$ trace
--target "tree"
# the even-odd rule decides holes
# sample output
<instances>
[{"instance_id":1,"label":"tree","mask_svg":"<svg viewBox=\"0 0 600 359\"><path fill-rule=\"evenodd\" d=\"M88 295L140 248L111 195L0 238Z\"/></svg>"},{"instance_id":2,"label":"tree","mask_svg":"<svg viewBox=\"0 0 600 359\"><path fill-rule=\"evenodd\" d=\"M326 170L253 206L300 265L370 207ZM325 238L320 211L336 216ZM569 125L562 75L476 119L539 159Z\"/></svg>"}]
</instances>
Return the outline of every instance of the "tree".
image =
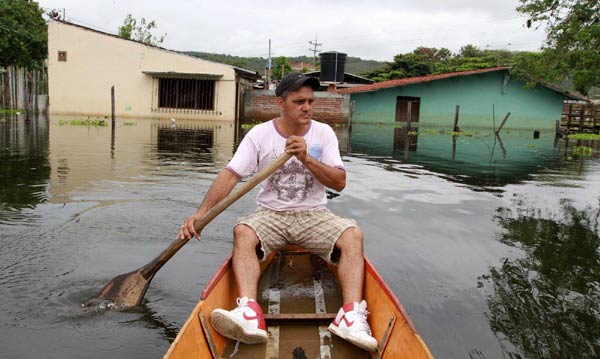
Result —
<instances>
[{"instance_id":1,"label":"tree","mask_svg":"<svg viewBox=\"0 0 600 359\"><path fill-rule=\"evenodd\" d=\"M272 71L272 76L270 76L274 79L280 79L286 74L292 72L292 70L290 62L288 58L284 56L281 56L274 59Z\"/></svg>"},{"instance_id":2,"label":"tree","mask_svg":"<svg viewBox=\"0 0 600 359\"><path fill-rule=\"evenodd\" d=\"M123 25L119 27L118 35L122 38L138 41L148 45L158 46L163 43L166 33L158 38L152 34L157 26L155 20L148 22L142 17L139 21L139 26L138 24L138 20L134 18L131 14L128 14L124 20Z\"/></svg>"},{"instance_id":3,"label":"tree","mask_svg":"<svg viewBox=\"0 0 600 359\"><path fill-rule=\"evenodd\" d=\"M534 26L538 28L546 25L547 36L543 50L543 60L535 65L544 66L542 70L537 72L544 74L541 80L559 83L570 80L575 90L587 95L592 86L600 86L600 36L600 1L593 0L520 0L521 4L516 11L531 16L527 22L528 27Z\"/></svg>"},{"instance_id":4,"label":"tree","mask_svg":"<svg viewBox=\"0 0 600 359\"><path fill-rule=\"evenodd\" d=\"M480 57L484 55L484 53L481 49L476 46L471 44L467 44L467 45L461 47L459 51L458 56L463 57Z\"/></svg>"},{"instance_id":5,"label":"tree","mask_svg":"<svg viewBox=\"0 0 600 359\"><path fill-rule=\"evenodd\" d=\"M419 47L410 53L396 55L393 62L388 63L384 68L366 74L366 76L371 78L376 81L383 81L410 77L425 76L436 74L463 71L493 67L497 66L498 58L493 52L483 51L472 45L467 45L462 47L459 54L453 55L450 50L443 48L439 49L435 48Z\"/></svg>"},{"instance_id":6,"label":"tree","mask_svg":"<svg viewBox=\"0 0 600 359\"><path fill-rule=\"evenodd\" d=\"M47 25L42 16L43 11L36 2L29 0L0 0L0 67L5 67L10 65L14 65L27 68L33 68L41 66L42 61L47 58Z\"/></svg>"}]
</instances>

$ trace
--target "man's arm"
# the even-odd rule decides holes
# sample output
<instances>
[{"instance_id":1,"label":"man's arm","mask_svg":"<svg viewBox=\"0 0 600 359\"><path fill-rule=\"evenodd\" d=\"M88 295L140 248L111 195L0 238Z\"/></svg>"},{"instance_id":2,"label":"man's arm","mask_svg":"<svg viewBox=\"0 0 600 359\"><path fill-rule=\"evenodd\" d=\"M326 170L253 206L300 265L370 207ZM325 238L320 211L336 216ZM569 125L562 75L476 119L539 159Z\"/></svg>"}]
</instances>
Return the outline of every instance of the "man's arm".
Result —
<instances>
[{"instance_id":1,"label":"man's arm","mask_svg":"<svg viewBox=\"0 0 600 359\"><path fill-rule=\"evenodd\" d=\"M302 162L311 172L320 183L329 188L339 191L344 190L346 183L346 172L342 169L329 166L308 155L306 142L303 137L295 136L290 136L287 141L285 150L288 153L294 154L298 160Z\"/></svg>"},{"instance_id":2,"label":"man's arm","mask_svg":"<svg viewBox=\"0 0 600 359\"><path fill-rule=\"evenodd\" d=\"M230 170L224 168L214 181L205 196L197 212L191 216L186 218L182 226L181 227L177 238L180 239L184 238L189 239L195 235L199 241L200 237L200 233L195 231L194 222L200 218L220 201L228 195L239 181L238 177L234 175Z\"/></svg>"}]
</instances>

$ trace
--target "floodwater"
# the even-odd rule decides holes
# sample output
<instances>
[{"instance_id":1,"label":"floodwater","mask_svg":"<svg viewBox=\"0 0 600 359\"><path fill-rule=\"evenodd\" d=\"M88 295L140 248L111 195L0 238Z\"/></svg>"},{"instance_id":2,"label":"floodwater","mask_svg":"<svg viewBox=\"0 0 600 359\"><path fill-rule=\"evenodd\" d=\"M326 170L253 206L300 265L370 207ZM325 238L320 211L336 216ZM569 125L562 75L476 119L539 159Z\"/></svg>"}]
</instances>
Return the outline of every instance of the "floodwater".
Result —
<instances>
[{"instance_id":1,"label":"floodwater","mask_svg":"<svg viewBox=\"0 0 600 359\"><path fill-rule=\"evenodd\" d=\"M330 207L335 213L356 218L366 234L365 252L401 301L436 358L592 358L600 356L600 147L597 143L555 140L552 133L542 132L536 140L531 132L503 130L500 139L479 128L454 137L443 129L422 129L407 142L401 128L355 124L351 130L336 126L349 183L341 194L331 193ZM64 117L26 121L17 117L0 118L0 346L3 358L139 358L162 357L216 269L228 255L231 247L231 226L237 217L254 209L255 191L247 194L205 228L201 241L191 240L153 279L142 306L130 312L80 307L113 277L146 264L173 240L184 217L194 212L208 187L233 154L235 129L229 125L207 122L119 120L113 137L110 127L70 125ZM592 146L593 153L580 150Z\"/></svg>"}]
</instances>

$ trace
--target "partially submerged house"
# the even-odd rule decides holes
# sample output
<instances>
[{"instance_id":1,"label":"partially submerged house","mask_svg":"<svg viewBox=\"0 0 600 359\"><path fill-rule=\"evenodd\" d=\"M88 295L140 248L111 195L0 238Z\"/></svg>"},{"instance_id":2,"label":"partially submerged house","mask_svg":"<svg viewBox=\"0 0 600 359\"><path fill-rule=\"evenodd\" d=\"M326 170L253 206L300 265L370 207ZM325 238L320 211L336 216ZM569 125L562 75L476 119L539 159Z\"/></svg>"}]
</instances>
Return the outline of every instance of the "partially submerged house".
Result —
<instances>
[{"instance_id":1,"label":"partially submerged house","mask_svg":"<svg viewBox=\"0 0 600 359\"><path fill-rule=\"evenodd\" d=\"M473 127L497 128L505 115L511 113L504 128L523 129L555 129L556 123L561 118L563 101L568 99L585 100L583 97L554 86L540 84L530 89L524 82L510 76L508 67L496 67L484 69L386 81L368 85L338 90L339 93L350 94L350 101L355 103L351 122L385 124L406 123L410 115L412 125L444 127L452 130L457 106L459 106L459 121L458 126L462 129Z\"/></svg>"},{"instance_id":2,"label":"partially submerged house","mask_svg":"<svg viewBox=\"0 0 600 359\"><path fill-rule=\"evenodd\" d=\"M239 117L243 103L243 95L246 89L251 89L253 83L259 76L255 71L205 60L155 46L151 46L136 41L123 39L115 35L74 24L60 21L50 21L48 28L48 67L49 113L53 115L84 115L107 116L111 114L111 86L115 87L115 109L117 117L166 118L234 121Z\"/></svg>"}]
</instances>

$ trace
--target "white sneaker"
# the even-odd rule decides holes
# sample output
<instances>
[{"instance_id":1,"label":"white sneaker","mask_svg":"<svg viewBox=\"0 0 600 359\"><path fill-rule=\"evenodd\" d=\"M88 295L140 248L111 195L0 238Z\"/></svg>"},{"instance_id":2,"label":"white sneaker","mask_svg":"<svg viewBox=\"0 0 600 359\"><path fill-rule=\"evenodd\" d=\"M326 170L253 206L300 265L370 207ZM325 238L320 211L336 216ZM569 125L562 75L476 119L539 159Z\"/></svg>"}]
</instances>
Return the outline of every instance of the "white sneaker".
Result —
<instances>
[{"instance_id":1,"label":"white sneaker","mask_svg":"<svg viewBox=\"0 0 600 359\"><path fill-rule=\"evenodd\" d=\"M378 346L377 340L372 335L367 319L367 304L364 300L359 303L355 302L346 304L340 309L334 321L329 325L328 330L334 334L367 351L372 352L376 350Z\"/></svg>"},{"instance_id":2,"label":"white sneaker","mask_svg":"<svg viewBox=\"0 0 600 359\"><path fill-rule=\"evenodd\" d=\"M238 307L230 311L219 309L215 309L210 316L211 323L215 330L224 336L241 342L247 344L265 343L267 339L266 325L261 307L255 300L245 297L237 299Z\"/></svg>"}]
</instances>

